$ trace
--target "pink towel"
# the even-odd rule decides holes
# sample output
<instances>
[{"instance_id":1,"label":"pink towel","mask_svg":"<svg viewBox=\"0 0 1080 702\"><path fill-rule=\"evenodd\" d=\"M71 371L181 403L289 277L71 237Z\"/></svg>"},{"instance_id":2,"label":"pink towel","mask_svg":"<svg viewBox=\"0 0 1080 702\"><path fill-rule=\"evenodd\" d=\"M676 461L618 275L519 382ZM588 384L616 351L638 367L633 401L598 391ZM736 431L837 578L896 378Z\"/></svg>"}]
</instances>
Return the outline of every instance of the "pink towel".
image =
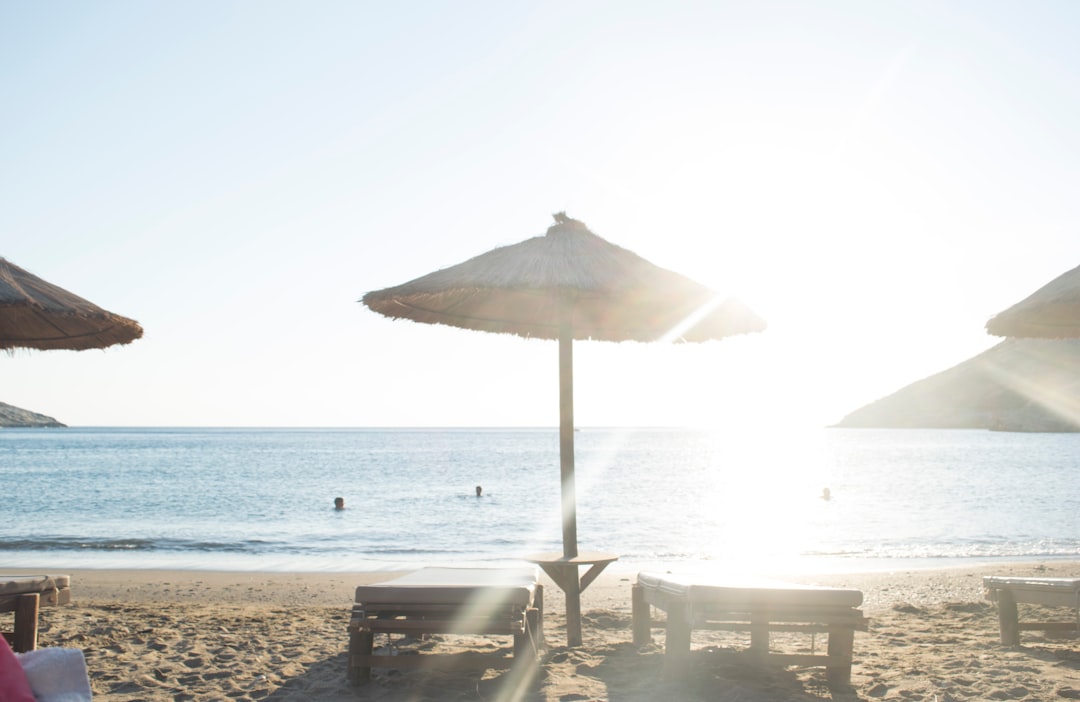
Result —
<instances>
[{"instance_id":1,"label":"pink towel","mask_svg":"<svg viewBox=\"0 0 1080 702\"><path fill-rule=\"evenodd\" d=\"M0 636L0 700L7 702L35 702L28 679L18 659L3 636Z\"/></svg>"}]
</instances>

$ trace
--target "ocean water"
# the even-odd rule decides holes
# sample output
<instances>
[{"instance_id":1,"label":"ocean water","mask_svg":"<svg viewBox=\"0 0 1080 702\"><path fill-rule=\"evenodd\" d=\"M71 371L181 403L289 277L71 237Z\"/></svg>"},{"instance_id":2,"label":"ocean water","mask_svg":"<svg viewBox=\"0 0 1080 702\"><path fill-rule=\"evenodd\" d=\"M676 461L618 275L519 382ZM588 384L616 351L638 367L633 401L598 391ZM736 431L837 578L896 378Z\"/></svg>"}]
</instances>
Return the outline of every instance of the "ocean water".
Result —
<instances>
[{"instance_id":1,"label":"ocean water","mask_svg":"<svg viewBox=\"0 0 1080 702\"><path fill-rule=\"evenodd\" d=\"M0 567L61 568L164 568L289 571L397 570L433 564L492 564L524 559L529 553L560 550L558 434L553 429L248 429L71 428L56 430L0 430L0 480L6 492L0 522ZM579 548L617 553L624 568L710 562L770 572L801 570L858 570L981 561L1080 557L1080 435L947 430L815 430L802 433L736 435L692 429L583 429L575 433ZM333 510L335 496L345 497L346 510Z\"/></svg>"}]
</instances>

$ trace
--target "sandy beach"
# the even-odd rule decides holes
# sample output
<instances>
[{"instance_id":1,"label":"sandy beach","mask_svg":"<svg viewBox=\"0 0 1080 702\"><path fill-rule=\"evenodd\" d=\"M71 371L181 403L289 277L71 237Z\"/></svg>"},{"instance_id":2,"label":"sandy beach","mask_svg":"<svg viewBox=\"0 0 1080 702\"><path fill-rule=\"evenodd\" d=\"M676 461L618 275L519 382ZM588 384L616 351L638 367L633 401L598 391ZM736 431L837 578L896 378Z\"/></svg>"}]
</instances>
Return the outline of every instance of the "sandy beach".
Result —
<instances>
[{"instance_id":1,"label":"sandy beach","mask_svg":"<svg viewBox=\"0 0 1080 702\"><path fill-rule=\"evenodd\" d=\"M1078 576L1080 563L1054 561L1046 563L1003 563L992 567L798 577L795 581L862 589L869 630L857 633L851 686L829 690L823 668L698 665L684 681L661 680L662 632L655 629L653 643L639 648L631 643L630 586L636 572L624 569L602 575L583 596L585 646L566 648L563 601L557 588L545 576L548 651L536 683L523 699L566 702L580 700L724 700L746 702L773 700L1045 700L1080 698L1080 643L1076 638L1025 631L1020 648L1001 646L995 611L982 594L982 575ZM73 603L41 609L39 646L79 647L85 652L95 697L119 700L378 700L388 702L433 700L496 700L509 698L506 671L396 672L376 669L372 683L355 689L346 682L347 621L354 586L390 578L388 573L294 574L140 570L127 571L71 570ZM447 651L488 646L490 640L438 637L424 645ZM720 646L746 646L734 640L705 642Z\"/></svg>"}]
</instances>

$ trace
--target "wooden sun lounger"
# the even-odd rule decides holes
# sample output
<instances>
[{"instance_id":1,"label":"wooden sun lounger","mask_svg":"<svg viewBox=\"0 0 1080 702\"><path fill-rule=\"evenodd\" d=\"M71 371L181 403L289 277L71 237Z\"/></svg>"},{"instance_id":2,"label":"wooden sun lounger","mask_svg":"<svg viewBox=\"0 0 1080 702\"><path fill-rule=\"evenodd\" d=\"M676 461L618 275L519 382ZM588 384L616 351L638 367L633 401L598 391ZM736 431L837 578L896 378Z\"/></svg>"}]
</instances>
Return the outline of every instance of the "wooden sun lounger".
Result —
<instances>
[{"instance_id":1,"label":"wooden sun lounger","mask_svg":"<svg viewBox=\"0 0 1080 702\"><path fill-rule=\"evenodd\" d=\"M66 604L70 601L70 577L66 575L46 576L28 576L0 575L0 612L14 612L14 623L12 632L2 632L15 652L27 652L35 649L37 642L39 606L44 605L52 606Z\"/></svg>"},{"instance_id":2,"label":"wooden sun lounger","mask_svg":"<svg viewBox=\"0 0 1080 702\"><path fill-rule=\"evenodd\" d=\"M357 587L349 628L348 678L352 684L358 685L370 679L371 668L457 667L506 668L519 664L535 666L543 641L543 589L536 566L510 568L424 568L396 579ZM407 655L378 654L374 650L375 634L401 634L416 637L426 634L500 635L513 637L513 660L504 653L486 654L474 653L462 654L453 660L434 660L451 658L429 654Z\"/></svg>"},{"instance_id":3,"label":"wooden sun lounger","mask_svg":"<svg viewBox=\"0 0 1080 702\"><path fill-rule=\"evenodd\" d=\"M1080 635L1080 578L1020 577L986 576L983 580L986 598L996 603L999 617L1001 643L1005 645L1020 645L1020 630L1063 631ZM1072 608L1074 615L1073 621L1033 622L1019 622L1018 603Z\"/></svg>"},{"instance_id":4,"label":"wooden sun lounger","mask_svg":"<svg viewBox=\"0 0 1080 702\"><path fill-rule=\"evenodd\" d=\"M651 641L652 606L667 612L664 663L664 677L681 677L686 674L691 654L691 631L696 630L750 631L750 649L735 651L709 651L708 655L761 664L825 666L829 684L846 684L850 682L855 630L867 630L867 621L858 607L862 602L862 593L857 590L808 586L756 578L735 578L704 575L641 572L632 590L633 640L639 646ZM775 653L770 651L769 632L827 633L828 637L826 654Z\"/></svg>"}]
</instances>

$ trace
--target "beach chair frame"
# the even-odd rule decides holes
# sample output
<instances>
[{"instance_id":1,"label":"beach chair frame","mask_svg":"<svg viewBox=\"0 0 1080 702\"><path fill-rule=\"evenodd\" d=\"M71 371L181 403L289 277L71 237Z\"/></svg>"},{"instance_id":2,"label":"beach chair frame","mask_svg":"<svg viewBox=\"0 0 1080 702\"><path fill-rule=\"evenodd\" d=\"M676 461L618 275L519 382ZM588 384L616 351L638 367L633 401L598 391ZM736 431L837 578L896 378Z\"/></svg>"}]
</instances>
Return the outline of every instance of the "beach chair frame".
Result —
<instances>
[{"instance_id":1,"label":"beach chair frame","mask_svg":"<svg viewBox=\"0 0 1080 702\"><path fill-rule=\"evenodd\" d=\"M0 631L15 652L25 652L35 650L37 643L39 610L40 606L54 606L66 604L71 601L70 578L66 576L8 576L0 575L0 612L14 612L12 631Z\"/></svg>"},{"instance_id":2,"label":"beach chair frame","mask_svg":"<svg viewBox=\"0 0 1080 702\"><path fill-rule=\"evenodd\" d=\"M1021 577L985 576L983 582L986 598L995 603L998 612L1001 644L1011 646L1020 646L1020 631L1065 632L1080 636L1080 578ZM1020 621L1018 603L1051 607L1072 608L1074 618L1070 621Z\"/></svg>"},{"instance_id":3,"label":"beach chair frame","mask_svg":"<svg viewBox=\"0 0 1080 702\"><path fill-rule=\"evenodd\" d=\"M494 596L492 602L484 602L485 590L470 594L462 589L460 599L452 595L442 602L424 601L405 601L383 602L363 599L364 588L359 588L349 623L348 679L355 686L370 680L372 668L406 669L483 669L518 668L526 672L536 668L544 644L543 625L543 585L536 583L527 602L503 602L501 596ZM375 636L384 633L389 639L396 634L416 638L428 635L463 635L508 636L513 638L512 648L493 653L467 652L456 654L434 654L396 655L391 644L375 651Z\"/></svg>"},{"instance_id":4,"label":"beach chair frame","mask_svg":"<svg viewBox=\"0 0 1080 702\"><path fill-rule=\"evenodd\" d=\"M663 628L665 632L663 674L667 679L685 678L692 658L699 655L717 660L760 665L779 665L824 666L829 685L846 685L850 683L853 658L855 631L867 631L868 619L854 606L839 604L822 604L818 595L825 590L857 593L860 602L862 593L826 588L812 590L784 589L773 586L758 588L739 587L733 595L711 595L700 591L675 592L644 585L640 581L632 586L632 623L634 645L641 646L650 642L652 628ZM750 632L750 644L747 650L691 651L691 639L693 630L712 630ZM825 653L790 653L772 652L770 645L771 632L823 633L828 636ZM653 618L653 608L664 611L667 618L658 621ZM805 599L800 601L799 593L805 593Z\"/></svg>"}]
</instances>

